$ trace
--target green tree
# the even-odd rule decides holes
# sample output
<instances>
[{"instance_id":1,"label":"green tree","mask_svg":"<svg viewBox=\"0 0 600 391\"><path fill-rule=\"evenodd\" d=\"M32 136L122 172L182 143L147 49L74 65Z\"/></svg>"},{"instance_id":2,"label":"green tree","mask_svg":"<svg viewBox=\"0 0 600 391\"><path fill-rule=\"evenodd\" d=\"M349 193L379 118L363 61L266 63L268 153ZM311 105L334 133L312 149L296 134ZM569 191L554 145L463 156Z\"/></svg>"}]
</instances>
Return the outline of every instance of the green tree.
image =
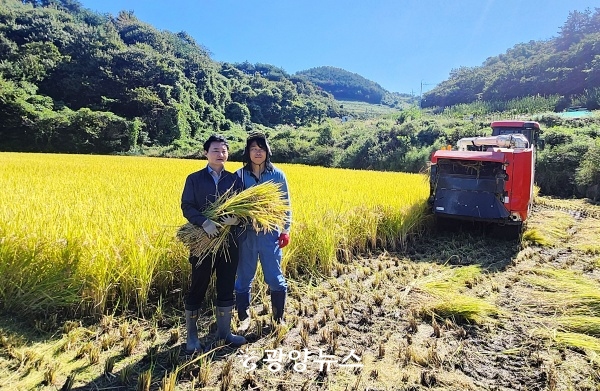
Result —
<instances>
[{"instance_id":1,"label":"green tree","mask_svg":"<svg viewBox=\"0 0 600 391\"><path fill-rule=\"evenodd\" d=\"M244 105L240 103L236 102L231 102L227 107L225 113L226 118L230 120L235 123L242 124L242 125L250 122L251 115L249 109Z\"/></svg>"},{"instance_id":2,"label":"green tree","mask_svg":"<svg viewBox=\"0 0 600 391\"><path fill-rule=\"evenodd\" d=\"M600 138L597 138L594 143L590 147L583 157L580 165L577 169L575 178L581 194L586 196L585 188L596 186L596 198L600 194L599 191L598 186L600 186Z\"/></svg>"}]
</instances>

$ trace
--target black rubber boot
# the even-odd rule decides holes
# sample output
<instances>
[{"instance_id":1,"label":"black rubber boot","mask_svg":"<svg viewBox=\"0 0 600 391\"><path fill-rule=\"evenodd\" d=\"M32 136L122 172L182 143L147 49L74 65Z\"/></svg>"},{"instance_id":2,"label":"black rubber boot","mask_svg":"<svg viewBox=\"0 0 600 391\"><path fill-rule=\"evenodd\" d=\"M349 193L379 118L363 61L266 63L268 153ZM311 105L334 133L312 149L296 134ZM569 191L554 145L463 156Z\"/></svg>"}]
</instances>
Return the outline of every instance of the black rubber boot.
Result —
<instances>
[{"instance_id":1,"label":"black rubber boot","mask_svg":"<svg viewBox=\"0 0 600 391\"><path fill-rule=\"evenodd\" d=\"M243 294L236 294L236 305L238 316L240 323L237 331L246 331L249 329L251 320L250 321L250 316L249 309L251 293L250 292Z\"/></svg>"},{"instance_id":2,"label":"black rubber boot","mask_svg":"<svg viewBox=\"0 0 600 391\"><path fill-rule=\"evenodd\" d=\"M283 316L284 318L284 313L286 297L286 291L270 291L272 307L273 316L274 322L280 324L284 323Z\"/></svg>"}]
</instances>

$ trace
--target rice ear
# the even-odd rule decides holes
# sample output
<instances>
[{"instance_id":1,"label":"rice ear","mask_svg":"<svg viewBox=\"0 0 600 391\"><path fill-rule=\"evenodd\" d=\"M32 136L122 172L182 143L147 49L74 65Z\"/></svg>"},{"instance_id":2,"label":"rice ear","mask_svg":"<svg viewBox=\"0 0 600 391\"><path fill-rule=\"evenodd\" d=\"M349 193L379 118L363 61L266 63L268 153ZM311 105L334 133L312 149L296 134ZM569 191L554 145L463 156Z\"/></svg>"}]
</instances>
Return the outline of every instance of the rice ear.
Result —
<instances>
[{"instance_id":1,"label":"rice ear","mask_svg":"<svg viewBox=\"0 0 600 391\"><path fill-rule=\"evenodd\" d=\"M227 238L231 230L231 226L218 224L222 216L233 215L239 218L246 226L251 224L254 230L266 232L278 229L283 226L289 210L289 206L285 200L280 185L270 181L235 193L230 189L221 195L203 211L203 215L215 222L220 229L216 237L210 239L203 229L188 222L178 229L177 236L190 250L191 255L199 257L199 265L208 255L212 255L213 263L218 251L224 251L228 254L227 248L228 242Z\"/></svg>"}]
</instances>

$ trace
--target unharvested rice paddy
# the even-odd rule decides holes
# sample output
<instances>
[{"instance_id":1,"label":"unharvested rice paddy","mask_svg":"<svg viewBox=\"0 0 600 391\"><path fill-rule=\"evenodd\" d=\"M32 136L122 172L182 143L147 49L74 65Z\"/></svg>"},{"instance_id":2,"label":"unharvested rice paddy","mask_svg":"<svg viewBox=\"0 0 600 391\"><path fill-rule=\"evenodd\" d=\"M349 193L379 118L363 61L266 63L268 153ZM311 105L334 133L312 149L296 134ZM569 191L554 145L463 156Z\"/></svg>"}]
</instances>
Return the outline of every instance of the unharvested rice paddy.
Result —
<instances>
[{"instance_id":1,"label":"unharvested rice paddy","mask_svg":"<svg viewBox=\"0 0 600 391\"><path fill-rule=\"evenodd\" d=\"M184 182L187 175L205 166L205 161L139 157L0 153L0 160L0 288L0 301L5 310L17 309L23 313L62 309L83 314L102 314L109 307L137 308L141 312L153 293L158 297L175 289L185 289L188 273L187 250L176 238L176 229L184 223L179 204ZM350 259L351 254L382 245L392 249L403 246L423 221L428 185L423 175L346 170L281 164L288 178L293 210L292 240L285 253L286 272L293 277L301 273L328 274L337 262ZM241 163L227 162L227 169L233 171L240 167Z\"/></svg>"}]
</instances>

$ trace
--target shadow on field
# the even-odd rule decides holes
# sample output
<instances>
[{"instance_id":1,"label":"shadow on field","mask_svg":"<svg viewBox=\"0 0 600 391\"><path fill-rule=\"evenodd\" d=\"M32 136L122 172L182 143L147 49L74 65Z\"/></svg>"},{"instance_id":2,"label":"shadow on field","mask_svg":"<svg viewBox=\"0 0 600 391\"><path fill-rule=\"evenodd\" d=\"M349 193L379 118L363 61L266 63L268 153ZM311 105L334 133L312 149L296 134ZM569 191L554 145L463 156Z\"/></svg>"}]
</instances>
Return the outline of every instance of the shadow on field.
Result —
<instances>
[{"instance_id":1,"label":"shadow on field","mask_svg":"<svg viewBox=\"0 0 600 391\"><path fill-rule=\"evenodd\" d=\"M492 226L483 223L455 220L457 221L448 221L443 225L431 227L419 238L407 246L405 256L415 262L435 262L439 264L458 265L472 265L477 264L491 272L504 270L513 260L521 249L521 242L510 235L506 236L502 230L505 227Z\"/></svg>"},{"instance_id":2,"label":"shadow on field","mask_svg":"<svg viewBox=\"0 0 600 391\"><path fill-rule=\"evenodd\" d=\"M212 377L210 366L216 362L230 359L237 349L217 345L214 336L214 317L211 310L206 310L199 320L198 325L202 342L213 349L205 354L186 355L181 348L185 337L178 334L172 341L168 335L178 328L180 311L174 311L154 332L158 338L152 336L154 326L147 320L136 320L136 332L130 331L125 338L118 338L106 350L102 348L104 337L120 335L119 324L115 324L105 331L98 321L85 325L85 331L67 345L66 324L73 323L82 330L78 322L66 322L62 328L57 325L63 322L26 321L6 314L0 315L0 379L6 369L13 373L7 378L17 382L34 373L45 372L37 384L29 383L30 389L85 390L167 390L165 382L176 378L178 382L184 380L201 379L202 365L209 361L208 373ZM88 378L90 367L97 367L92 372L101 374L92 379ZM136 339L128 353L127 343ZM38 343L47 347L41 350L35 347ZM268 334L271 330L266 326L263 333ZM265 337L253 334L254 339ZM49 384L46 378L55 378Z\"/></svg>"},{"instance_id":3,"label":"shadow on field","mask_svg":"<svg viewBox=\"0 0 600 391\"><path fill-rule=\"evenodd\" d=\"M34 344L47 341L51 334L46 330L56 329L56 323L51 325L40 320L30 321L19 319L16 315L3 313L0 317L0 356L5 353L4 350L10 350L11 347L20 346L26 344Z\"/></svg>"},{"instance_id":4,"label":"shadow on field","mask_svg":"<svg viewBox=\"0 0 600 391\"><path fill-rule=\"evenodd\" d=\"M112 349L109 357L104 360L104 373L82 385L75 386L69 389L74 391L93 390L149 390L153 391L174 389L169 384L176 384L182 381L195 381L196 387L203 387L201 380L203 371L211 377L207 381L214 382L211 367L217 362L230 359L238 349L218 344L215 338L215 330L214 317L211 310L205 310L198 321L198 327L200 339L204 346L211 347L205 352L190 354L185 354L185 335L180 336L176 342L164 341L157 341L146 346L136 348L137 352L130 356L123 354L123 349ZM114 361L114 368L107 368L106 363L109 359ZM170 330L158 330L162 335L168 334ZM72 375L81 383L76 370ZM226 376L222 373L218 376Z\"/></svg>"}]
</instances>

